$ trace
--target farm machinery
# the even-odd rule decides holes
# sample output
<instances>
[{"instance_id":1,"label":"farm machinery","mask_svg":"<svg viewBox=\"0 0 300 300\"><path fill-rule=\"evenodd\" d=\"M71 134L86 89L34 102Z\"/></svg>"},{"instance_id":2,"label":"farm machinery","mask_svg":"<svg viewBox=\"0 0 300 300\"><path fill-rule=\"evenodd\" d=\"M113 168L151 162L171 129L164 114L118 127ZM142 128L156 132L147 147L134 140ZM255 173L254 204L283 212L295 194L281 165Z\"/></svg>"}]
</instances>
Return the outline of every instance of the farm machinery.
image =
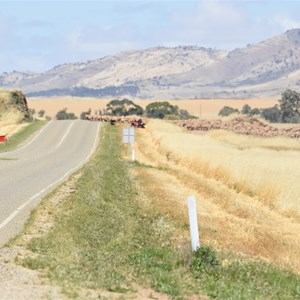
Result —
<instances>
[{"instance_id":1,"label":"farm machinery","mask_svg":"<svg viewBox=\"0 0 300 300\"><path fill-rule=\"evenodd\" d=\"M138 120L134 120L131 122L131 126L135 127L136 128L145 128L145 124L146 125L142 120L143 119L136 119Z\"/></svg>"}]
</instances>

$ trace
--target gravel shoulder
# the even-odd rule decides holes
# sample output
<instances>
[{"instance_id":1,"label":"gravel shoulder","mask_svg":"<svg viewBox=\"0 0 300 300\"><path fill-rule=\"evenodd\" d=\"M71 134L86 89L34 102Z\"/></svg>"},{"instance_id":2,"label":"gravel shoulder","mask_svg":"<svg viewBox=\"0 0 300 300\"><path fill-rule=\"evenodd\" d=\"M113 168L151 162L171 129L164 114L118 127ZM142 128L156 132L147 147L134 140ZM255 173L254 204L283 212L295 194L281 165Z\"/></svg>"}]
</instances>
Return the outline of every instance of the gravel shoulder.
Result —
<instances>
[{"instance_id":1,"label":"gravel shoulder","mask_svg":"<svg viewBox=\"0 0 300 300\"><path fill-rule=\"evenodd\" d=\"M63 299L60 288L49 285L39 272L27 269L20 266L15 263L15 259L23 252L23 248L15 247L9 248L5 247L0 250L0 288L1 292L0 299L4 299L17 300L21 299L25 300L40 299Z\"/></svg>"},{"instance_id":2,"label":"gravel shoulder","mask_svg":"<svg viewBox=\"0 0 300 300\"><path fill-rule=\"evenodd\" d=\"M48 233L54 224L54 216L62 209L62 205L65 198L75 191L76 184L81 175L80 171L66 182L61 185L53 192L44 199L39 207L32 213L32 217L23 230L19 235L5 246L0 249L0 300L24 300L45 299L58 300L69 299L62 291L61 287L53 285L47 278L43 272L29 269L24 267L19 263L25 258L29 258L34 257L34 253L27 249L28 243L33 239ZM102 290L95 290L83 289L80 296L78 295L80 299L97 299L101 298L108 299L157 299L166 300L170 297L157 293L151 289L135 286L135 292L126 294L113 292Z\"/></svg>"},{"instance_id":3,"label":"gravel shoulder","mask_svg":"<svg viewBox=\"0 0 300 300\"><path fill-rule=\"evenodd\" d=\"M46 234L53 225L55 213L60 210L62 201L74 190L77 181L81 174L77 172L71 179L64 183L48 196L44 200L39 207L33 212L30 220L25 227L22 233L10 242L4 247L0 248L0 299L18 300L47 299L66 299L62 292L60 287L52 285L43 273L44 272L29 269L22 266L19 263L22 259L35 256L32 252L27 249L27 245L32 239L40 236Z\"/></svg>"}]
</instances>

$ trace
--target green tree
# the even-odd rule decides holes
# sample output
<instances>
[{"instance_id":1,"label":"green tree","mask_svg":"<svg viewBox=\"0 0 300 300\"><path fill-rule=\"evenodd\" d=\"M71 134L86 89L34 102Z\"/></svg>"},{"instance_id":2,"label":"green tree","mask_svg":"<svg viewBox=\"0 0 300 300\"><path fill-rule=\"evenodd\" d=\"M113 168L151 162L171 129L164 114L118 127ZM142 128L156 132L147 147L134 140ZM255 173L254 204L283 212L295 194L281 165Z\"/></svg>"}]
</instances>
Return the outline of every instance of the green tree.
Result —
<instances>
[{"instance_id":1,"label":"green tree","mask_svg":"<svg viewBox=\"0 0 300 300\"><path fill-rule=\"evenodd\" d=\"M65 108L63 109L56 114L56 119L59 120L77 119L76 115L75 114L71 112L72 113L67 113L67 108Z\"/></svg>"},{"instance_id":2,"label":"green tree","mask_svg":"<svg viewBox=\"0 0 300 300\"><path fill-rule=\"evenodd\" d=\"M273 123L281 122L282 116L281 110L279 109L278 105L275 105L274 107L262 109L261 112L261 116L267 120Z\"/></svg>"},{"instance_id":3,"label":"green tree","mask_svg":"<svg viewBox=\"0 0 300 300\"><path fill-rule=\"evenodd\" d=\"M242 114L246 115L250 115L251 114L251 110L252 110L250 106L247 104L245 104L242 109L241 112Z\"/></svg>"},{"instance_id":4,"label":"green tree","mask_svg":"<svg viewBox=\"0 0 300 300\"><path fill-rule=\"evenodd\" d=\"M183 120L188 119L197 119L197 117L192 115L186 110L184 110L180 109L179 112L179 119L185 119Z\"/></svg>"},{"instance_id":5,"label":"green tree","mask_svg":"<svg viewBox=\"0 0 300 300\"><path fill-rule=\"evenodd\" d=\"M77 116L72 112L68 113L67 112L68 118L69 119L74 120L72 119L77 119Z\"/></svg>"},{"instance_id":6,"label":"green tree","mask_svg":"<svg viewBox=\"0 0 300 300\"><path fill-rule=\"evenodd\" d=\"M134 103L133 101L126 99L120 100L116 99L111 101L107 104L107 108L106 110L108 114L115 116L140 115L142 115L144 112L142 107Z\"/></svg>"},{"instance_id":7,"label":"green tree","mask_svg":"<svg viewBox=\"0 0 300 300\"><path fill-rule=\"evenodd\" d=\"M45 113L45 110L41 109L43 110L41 110L38 112L38 116L41 118L43 118Z\"/></svg>"},{"instance_id":8,"label":"green tree","mask_svg":"<svg viewBox=\"0 0 300 300\"><path fill-rule=\"evenodd\" d=\"M67 108L62 109L61 111L57 112L56 117L57 120L64 120L68 119Z\"/></svg>"},{"instance_id":9,"label":"green tree","mask_svg":"<svg viewBox=\"0 0 300 300\"><path fill-rule=\"evenodd\" d=\"M300 121L300 94L295 91L289 89L282 93L281 99L279 100L281 113L282 115L282 120L284 123L288 123Z\"/></svg>"},{"instance_id":10,"label":"green tree","mask_svg":"<svg viewBox=\"0 0 300 300\"><path fill-rule=\"evenodd\" d=\"M80 114L80 119L84 120L88 117L87 116L91 114L91 108L89 108L89 110L85 112L85 111Z\"/></svg>"},{"instance_id":11,"label":"green tree","mask_svg":"<svg viewBox=\"0 0 300 300\"><path fill-rule=\"evenodd\" d=\"M145 110L146 114L147 117L154 118L163 119L168 115L178 115L179 113L179 111L178 106L174 106L169 103L170 102L164 101L166 102L154 102L147 105Z\"/></svg>"},{"instance_id":12,"label":"green tree","mask_svg":"<svg viewBox=\"0 0 300 300\"><path fill-rule=\"evenodd\" d=\"M224 106L220 111L218 115L223 116L229 116L231 114L235 113L239 113L239 110L238 109L227 106Z\"/></svg>"},{"instance_id":13,"label":"green tree","mask_svg":"<svg viewBox=\"0 0 300 300\"><path fill-rule=\"evenodd\" d=\"M254 108L250 111L249 115L251 116L258 115L258 117L261 113L260 109L256 108Z\"/></svg>"}]
</instances>

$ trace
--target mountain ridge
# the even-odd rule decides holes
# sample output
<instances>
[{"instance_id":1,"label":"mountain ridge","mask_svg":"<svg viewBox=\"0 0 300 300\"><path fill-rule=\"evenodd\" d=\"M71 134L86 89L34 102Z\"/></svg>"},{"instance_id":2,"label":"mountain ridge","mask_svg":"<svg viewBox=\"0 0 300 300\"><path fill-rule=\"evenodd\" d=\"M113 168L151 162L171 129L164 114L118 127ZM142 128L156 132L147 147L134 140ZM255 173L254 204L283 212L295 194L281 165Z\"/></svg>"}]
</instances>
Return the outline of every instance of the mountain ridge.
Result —
<instances>
[{"instance_id":1,"label":"mountain ridge","mask_svg":"<svg viewBox=\"0 0 300 300\"><path fill-rule=\"evenodd\" d=\"M92 60L59 65L43 73L12 72L0 74L0 87L9 88L19 87L30 97L39 96L68 96L120 97L125 96L146 99L153 99L230 98L277 97L287 88L297 89L300 84L300 29L293 29L282 34L257 43L230 51L194 46L157 47L141 50L133 50L120 52L112 56L107 56Z\"/></svg>"}]
</instances>

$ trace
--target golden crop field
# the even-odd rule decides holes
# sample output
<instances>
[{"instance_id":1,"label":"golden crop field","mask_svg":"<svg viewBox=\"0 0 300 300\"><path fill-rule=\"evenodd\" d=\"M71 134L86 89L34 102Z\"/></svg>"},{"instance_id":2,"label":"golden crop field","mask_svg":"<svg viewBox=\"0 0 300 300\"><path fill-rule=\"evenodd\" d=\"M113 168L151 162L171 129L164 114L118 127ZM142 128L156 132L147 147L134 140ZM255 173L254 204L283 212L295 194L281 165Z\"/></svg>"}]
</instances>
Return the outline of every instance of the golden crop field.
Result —
<instances>
[{"instance_id":1,"label":"golden crop field","mask_svg":"<svg viewBox=\"0 0 300 300\"><path fill-rule=\"evenodd\" d=\"M186 224L186 200L188 195L196 195L201 241L221 250L225 249L249 257L259 258L273 263L281 267L286 267L300 273L299 251L300 247L300 187L299 183L300 173L300 146L299 141L286 138L263 138L251 136L241 136L230 132L218 131L212 131L205 134L194 134L176 126L159 120L149 120L145 130L138 130L135 144L136 158L138 162L150 166L139 171L142 178L147 178L144 182L152 192L152 198L157 208L178 219L182 220L182 224Z\"/></svg>"},{"instance_id":2,"label":"golden crop field","mask_svg":"<svg viewBox=\"0 0 300 300\"><path fill-rule=\"evenodd\" d=\"M241 100L219 99L214 99L210 100L204 99L200 100L156 100L159 101L168 101L170 104L179 106L180 109L184 109L197 117L206 118L216 118L220 110L225 106L229 106L240 109L246 104L250 105L253 108L262 108L271 107L278 103L278 99L253 99ZM91 107L92 114L96 111L103 110L111 99L82 98L78 97L55 97L51 98L28 98L29 107L35 109L37 112L43 109L48 116L55 117L56 113L64 108L68 108L68 112L73 112L79 117L82 111L86 111ZM137 104L144 108L150 103L155 101L135 99L131 99Z\"/></svg>"}]
</instances>

